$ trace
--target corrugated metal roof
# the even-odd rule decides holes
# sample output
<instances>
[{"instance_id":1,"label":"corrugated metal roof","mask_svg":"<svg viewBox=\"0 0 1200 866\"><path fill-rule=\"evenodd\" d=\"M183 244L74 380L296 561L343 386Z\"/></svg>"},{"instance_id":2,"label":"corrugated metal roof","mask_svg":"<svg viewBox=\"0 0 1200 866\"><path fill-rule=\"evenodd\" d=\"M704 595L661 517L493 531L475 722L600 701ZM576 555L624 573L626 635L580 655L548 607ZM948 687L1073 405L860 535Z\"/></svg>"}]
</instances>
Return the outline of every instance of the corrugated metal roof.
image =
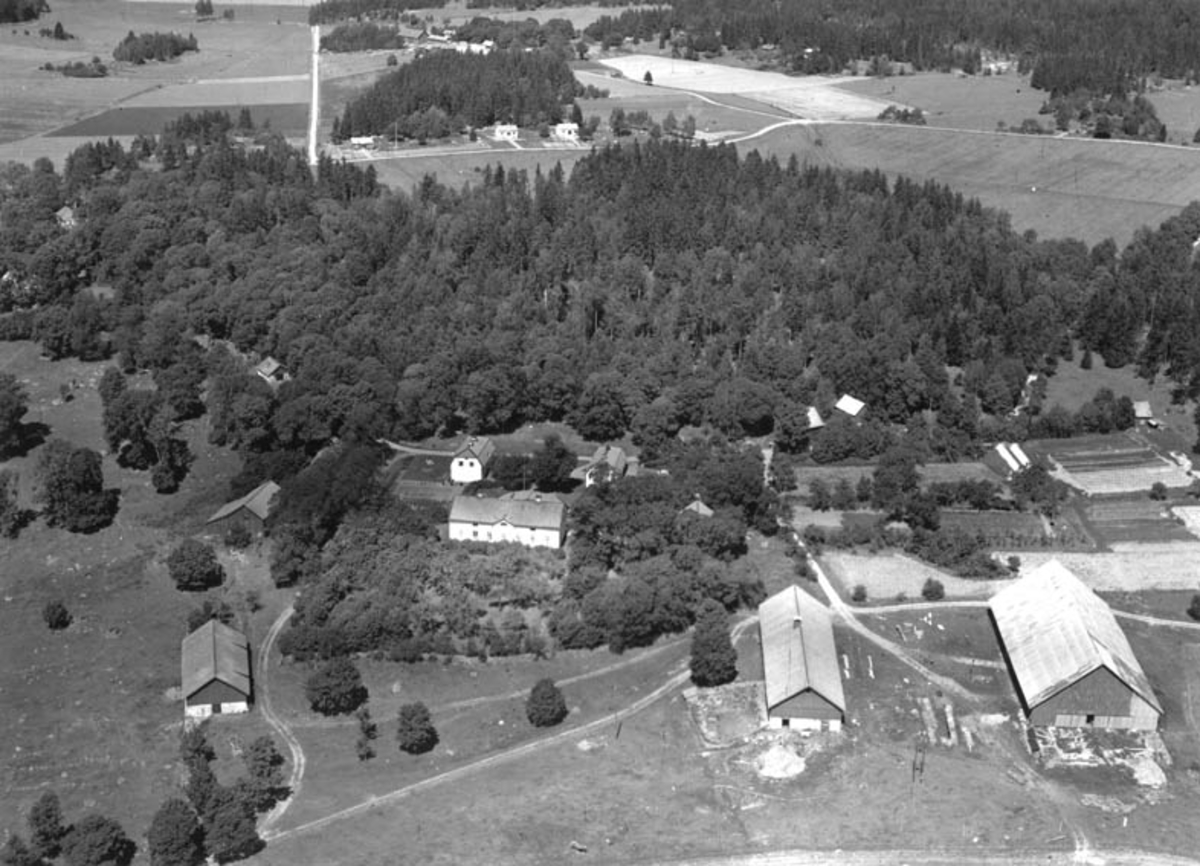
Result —
<instances>
[{"instance_id":1,"label":"corrugated metal roof","mask_svg":"<svg viewBox=\"0 0 1200 866\"><path fill-rule=\"evenodd\" d=\"M449 521L492 525L507 522L512 526L561 530L563 525L564 504L556 498L552 499L545 498L540 501L532 499L493 498L468 496L458 496L452 502Z\"/></svg>"},{"instance_id":2,"label":"corrugated metal roof","mask_svg":"<svg viewBox=\"0 0 1200 866\"><path fill-rule=\"evenodd\" d=\"M249 697L251 693L249 643L243 634L215 620L209 621L185 637L182 642L181 653L182 684L185 699L215 679L226 683Z\"/></svg>"},{"instance_id":3,"label":"corrugated metal roof","mask_svg":"<svg viewBox=\"0 0 1200 866\"><path fill-rule=\"evenodd\" d=\"M989 604L1016 677L1029 707L1033 708L1100 667L1105 667L1160 712L1161 707L1128 641L1107 604L1057 560L1051 560L991 598Z\"/></svg>"},{"instance_id":4,"label":"corrugated metal roof","mask_svg":"<svg viewBox=\"0 0 1200 866\"><path fill-rule=\"evenodd\" d=\"M209 518L205 523L211 523L222 519L245 507L261 519L266 520L270 512L272 499L281 488L274 481L268 480L242 497L227 503Z\"/></svg>"},{"instance_id":5,"label":"corrugated metal roof","mask_svg":"<svg viewBox=\"0 0 1200 866\"><path fill-rule=\"evenodd\" d=\"M845 713L845 700L833 631L831 614L824 605L795 586L791 586L765 600L758 609L762 645L766 699L768 709L809 688Z\"/></svg>"}]
</instances>

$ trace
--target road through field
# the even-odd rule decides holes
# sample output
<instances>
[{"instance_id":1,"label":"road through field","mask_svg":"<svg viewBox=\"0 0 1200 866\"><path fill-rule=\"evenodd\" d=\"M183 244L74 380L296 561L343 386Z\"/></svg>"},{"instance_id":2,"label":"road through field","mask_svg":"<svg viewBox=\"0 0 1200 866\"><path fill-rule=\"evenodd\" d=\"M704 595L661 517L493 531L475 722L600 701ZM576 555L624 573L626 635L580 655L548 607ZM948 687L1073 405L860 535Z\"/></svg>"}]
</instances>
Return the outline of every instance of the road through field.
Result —
<instances>
[{"instance_id":1,"label":"road through field","mask_svg":"<svg viewBox=\"0 0 1200 866\"><path fill-rule=\"evenodd\" d=\"M532 754L545 748L588 735L640 712L688 681L691 672L686 669L673 675L661 686L624 708L588 723L524 744L399 788L380 796L373 796L360 803L290 829L281 831L266 831L261 834L264 840L274 843L280 840L300 835L355 816L377 807L384 806L436 786L461 779L478 772ZM731 638L735 643L744 631L757 621L757 617L747 617L738 622L731 631Z\"/></svg>"},{"instance_id":2,"label":"road through field","mask_svg":"<svg viewBox=\"0 0 1200 866\"><path fill-rule=\"evenodd\" d=\"M294 606L290 603L272 625L259 651L257 676L259 693L259 706L264 718L284 741L291 755L291 770L287 782L289 793L286 799L278 803L260 822L260 832L265 835L282 816L299 793L306 765L306 758L301 745L284 721L274 712L270 699L268 672L271 655L276 639L294 612Z\"/></svg>"}]
</instances>

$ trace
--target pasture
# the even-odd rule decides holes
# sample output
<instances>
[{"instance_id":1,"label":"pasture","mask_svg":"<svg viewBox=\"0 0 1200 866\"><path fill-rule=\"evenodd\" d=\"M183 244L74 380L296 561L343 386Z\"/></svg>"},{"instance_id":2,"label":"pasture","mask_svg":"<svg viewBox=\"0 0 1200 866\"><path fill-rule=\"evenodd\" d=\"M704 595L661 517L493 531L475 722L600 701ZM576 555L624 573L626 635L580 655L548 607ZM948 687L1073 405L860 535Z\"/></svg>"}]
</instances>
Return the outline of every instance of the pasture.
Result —
<instances>
[{"instance_id":1,"label":"pasture","mask_svg":"<svg viewBox=\"0 0 1200 866\"><path fill-rule=\"evenodd\" d=\"M64 0L52 5L52 13L26 25L0 27L0 79L6 83L0 91L0 142L16 141L115 107L136 96L163 89L158 105L200 105L217 103L287 101L269 92L278 86L270 83L262 96L247 80L307 73L308 35L305 10L238 5L234 21L196 22L193 4L129 3L124 0ZM201 49L173 61L135 66L111 61L114 46L130 31L193 32ZM76 79L40 69L41 65L88 60L95 55L110 66L109 77L102 79ZM237 98L211 97L202 84L210 79L239 80L250 84ZM38 27L53 27L57 21L77 39L61 43L37 36ZM4 149L0 158L28 158L25 152ZM201 83L201 92L192 95L190 86Z\"/></svg>"},{"instance_id":2,"label":"pasture","mask_svg":"<svg viewBox=\"0 0 1200 866\"><path fill-rule=\"evenodd\" d=\"M756 150L785 162L793 153L803 163L849 169L879 169L892 176L904 175L919 181L934 180L1010 214L1012 227L1021 232L1032 230L1047 238L1077 237L1090 245L1111 237L1122 247L1140 226L1156 227L1200 195L1200 151L1173 146L962 131L871 123L822 123L787 125L737 143L740 151Z\"/></svg>"},{"instance_id":3,"label":"pasture","mask_svg":"<svg viewBox=\"0 0 1200 866\"><path fill-rule=\"evenodd\" d=\"M1047 95L1028 87L1028 77L1013 73L1001 75L960 77L952 74L934 73L921 73L911 76L891 76L886 78L864 77L845 78L836 86L856 95L871 97L879 101L921 108L930 126L962 130L995 131L999 122L1016 127L1026 118L1035 118L1044 126L1048 124L1048 116L1037 114Z\"/></svg>"},{"instance_id":4,"label":"pasture","mask_svg":"<svg viewBox=\"0 0 1200 866\"><path fill-rule=\"evenodd\" d=\"M0 762L0 828L21 830L28 807L48 787L58 793L70 818L94 808L119 820L135 839L140 836L160 802L178 790L177 739L183 711L176 694L179 683L179 645L188 611L200 604L205 595L179 593L167 577L165 556L182 537L201 532L204 521L227 497L226 483L238 463L227 451L206 445L204 420L187 424L188 441L197 459L179 493L164 497L151 491L147 473L121 469L110 454L103 459L106 484L121 489L121 509L113 525L92 535L73 534L34 522L15 540L0 540L0 659L0 725L5 731L4 760ZM0 343L0 369L16 376L29 391L31 408L24 422L45 425L50 435L103 451L100 403L95 387L105 364L43 360L32 342ZM255 552L223 559L229 579L210 596L225 598L235 609L254 646L266 632L265 623L278 612L279 594L269 586L264 559ZM19 473L21 503L32 505L33 470L39 448L0 464ZM41 618L43 604L60 597L75 619L67 630L51 633ZM252 615L244 597L248 590L259 590L265 608ZM251 716L239 730L254 731L258 716ZM58 389L64 384L71 388L71 399L64 402Z\"/></svg>"}]
</instances>

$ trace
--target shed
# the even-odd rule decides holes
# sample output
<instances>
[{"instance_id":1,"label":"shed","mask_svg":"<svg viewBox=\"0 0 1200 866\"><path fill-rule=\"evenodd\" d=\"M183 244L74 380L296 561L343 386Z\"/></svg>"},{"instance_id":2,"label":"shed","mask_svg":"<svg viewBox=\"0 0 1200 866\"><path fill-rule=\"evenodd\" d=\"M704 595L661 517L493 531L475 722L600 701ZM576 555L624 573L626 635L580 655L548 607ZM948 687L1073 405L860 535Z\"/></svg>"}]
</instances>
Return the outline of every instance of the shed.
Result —
<instances>
[{"instance_id":1,"label":"shed","mask_svg":"<svg viewBox=\"0 0 1200 866\"><path fill-rule=\"evenodd\" d=\"M483 480L496 451L494 442L486 437L471 437L454 452L450 470L451 482L457 484L467 484Z\"/></svg>"},{"instance_id":2,"label":"shed","mask_svg":"<svg viewBox=\"0 0 1200 866\"><path fill-rule=\"evenodd\" d=\"M1042 726L1145 730L1155 730L1163 710L1127 639L1107 604L1057 560L1051 560L991 598L989 607L1016 689L1031 725Z\"/></svg>"},{"instance_id":3,"label":"shed","mask_svg":"<svg viewBox=\"0 0 1200 866\"><path fill-rule=\"evenodd\" d=\"M865 408L865 403L858 399L847 393L842 395L835 404L835 409L853 418L858 418Z\"/></svg>"},{"instance_id":4,"label":"shed","mask_svg":"<svg viewBox=\"0 0 1200 866\"><path fill-rule=\"evenodd\" d=\"M628 470L629 459L623 449L618 446L604 444L597 447L592 456L586 463L571 472L571 478L583 481L586 488L598 483L605 483L624 477Z\"/></svg>"},{"instance_id":5,"label":"shed","mask_svg":"<svg viewBox=\"0 0 1200 866\"><path fill-rule=\"evenodd\" d=\"M765 698L768 722L771 727L784 727L814 730L840 730L845 714L846 706L830 612L823 604L793 585L765 600L758 609L765 684Z\"/></svg>"},{"instance_id":6,"label":"shed","mask_svg":"<svg viewBox=\"0 0 1200 866\"><path fill-rule=\"evenodd\" d=\"M185 703L185 714L190 717L203 718L213 714L242 713L248 711L252 693L249 643L243 634L213 618L185 637L182 642L181 655L182 690Z\"/></svg>"},{"instance_id":7,"label":"shed","mask_svg":"<svg viewBox=\"0 0 1200 866\"><path fill-rule=\"evenodd\" d=\"M242 497L226 503L205 522L215 532L226 532L236 525L241 525L253 535L262 534L271 511L274 499L280 488L274 481L268 480Z\"/></svg>"},{"instance_id":8,"label":"shed","mask_svg":"<svg viewBox=\"0 0 1200 866\"><path fill-rule=\"evenodd\" d=\"M448 524L448 535L451 540L488 542L511 542L533 547L561 548L566 532L566 507L557 497L538 494L507 494L498 498L474 496L458 496L452 501Z\"/></svg>"},{"instance_id":9,"label":"shed","mask_svg":"<svg viewBox=\"0 0 1200 866\"><path fill-rule=\"evenodd\" d=\"M290 378L285 367L276 359L270 356L266 356L259 364L255 366L254 371L257 375L269 384L274 385L286 381Z\"/></svg>"},{"instance_id":10,"label":"shed","mask_svg":"<svg viewBox=\"0 0 1200 866\"><path fill-rule=\"evenodd\" d=\"M706 505L698 495L694 500L682 509L680 513L693 513L701 517L708 518L714 515L713 509Z\"/></svg>"}]
</instances>

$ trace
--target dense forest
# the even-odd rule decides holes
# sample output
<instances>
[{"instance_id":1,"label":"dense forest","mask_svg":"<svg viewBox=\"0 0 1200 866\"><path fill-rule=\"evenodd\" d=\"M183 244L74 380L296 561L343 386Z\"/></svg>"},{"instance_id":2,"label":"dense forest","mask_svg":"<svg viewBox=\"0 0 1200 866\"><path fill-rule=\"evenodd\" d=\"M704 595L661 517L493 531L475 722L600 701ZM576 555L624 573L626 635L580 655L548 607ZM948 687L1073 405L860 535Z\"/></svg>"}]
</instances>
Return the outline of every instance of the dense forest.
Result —
<instances>
[{"instance_id":1,"label":"dense forest","mask_svg":"<svg viewBox=\"0 0 1200 866\"><path fill-rule=\"evenodd\" d=\"M320 41L321 50L335 52L352 52L374 50L398 50L404 48L405 40L396 30L388 26L368 21L340 24L328 33L322 35Z\"/></svg>"},{"instance_id":2,"label":"dense forest","mask_svg":"<svg viewBox=\"0 0 1200 866\"><path fill-rule=\"evenodd\" d=\"M571 176L486 170L472 188L456 191L428 179L410 196L379 191L371 171L323 160L314 178L300 154L276 138L249 152L225 140L226 123L183 123L127 152L119 143L89 145L72 155L60 176L47 162L5 168L0 209L0 259L11 276L0 284L0 331L13 338L41 334L69 355L91 330L105 330L126 369L168 367L193 333L282 359L294 376L276 393L261 394L263 416L235 434L257 449L318 450L334 436L417 438L461 428L484 433L539 419L566 420L591 440L610 439L629 431L651 447L687 424L709 424L731 436L776 432L794 448L803 447L804 407L813 403L826 415L842 391L866 400L872 420L846 431L836 419L811 444L841 456L849 441L876 453L886 447L890 423L921 429L933 450L958 448L953 442L1027 437L1032 417L1011 415L1030 372L1046 372L1078 346L1117 366L1134 363L1145 377L1167 374L1188 398L1200 393L1200 324L1191 243L1200 233L1200 206L1191 206L1157 230L1141 229L1126 249L1017 235L1004 218L938 184L784 165L729 149L662 142L601 149L580 162ZM53 213L70 201L80 225L64 232ZM116 300L97 300L79 290L94 282L114 286ZM947 367L962 371L956 388Z\"/></svg>"},{"instance_id":3,"label":"dense forest","mask_svg":"<svg viewBox=\"0 0 1200 866\"><path fill-rule=\"evenodd\" d=\"M410 9L421 9L440 8L445 5L445 0L320 0L309 7L308 22L310 26L333 23L349 19L395 20Z\"/></svg>"},{"instance_id":4,"label":"dense forest","mask_svg":"<svg viewBox=\"0 0 1200 866\"><path fill-rule=\"evenodd\" d=\"M0 0L0 23L21 23L37 19L40 15L50 13L50 8L46 0Z\"/></svg>"},{"instance_id":5,"label":"dense forest","mask_svg":"<svg viewBox=\"0 0 1200 866\"><path fill-rule=\"evenodd\" d=\"M1195 80L1200 74L1200 2L1193 0L1020 0L1002 5L984 0L920 0L891 4L868 0L847 0L832 7L821 0L746 0L735 5L715 0L676 0L668 5L627 10L594 23L584 31L591 40L612 44L626 37L677 44L682 51L706 52L776 45L789 68L803 72L840 72L851 60L881 57L913 63L917 69L977 68L980 48L1019 57L1025 70L1034 70L1037 86L1052 93L1069 92L1081 86L1103 96L1131 91L1138 78L1155 74Z\"/></svg>"},{"instance_id":6,"label":"dense forest","mask_svg":"<svg viewBox=\"0 0 1200 866\"><path fill-rule=\"evenodd\" d=\"M423 56L383 77L366 92L351 101L335 124L333 136L336 141L353 136L390 134L418 138L442 137L467 127L484 127L500 122L513 122L526 127L561 122L581 89L563 58L548 52L495 52L485 55L464 55L442 51Z\"/></svg>"},{"instance_id":7,"label":"dense forest","mask_svg":"<svg viewBox=\"0 0 1200 866\"><path fill-rule=\"evenodd\" d=\"M186 37L176 33L163 33L159 32L134 34L131 30L114 49L113 56L116 60L140 65L149 60L163 61L175 58L187 52L194 52L199 50L195 36L190 34Z\"/></svg>"}]
</instances>

